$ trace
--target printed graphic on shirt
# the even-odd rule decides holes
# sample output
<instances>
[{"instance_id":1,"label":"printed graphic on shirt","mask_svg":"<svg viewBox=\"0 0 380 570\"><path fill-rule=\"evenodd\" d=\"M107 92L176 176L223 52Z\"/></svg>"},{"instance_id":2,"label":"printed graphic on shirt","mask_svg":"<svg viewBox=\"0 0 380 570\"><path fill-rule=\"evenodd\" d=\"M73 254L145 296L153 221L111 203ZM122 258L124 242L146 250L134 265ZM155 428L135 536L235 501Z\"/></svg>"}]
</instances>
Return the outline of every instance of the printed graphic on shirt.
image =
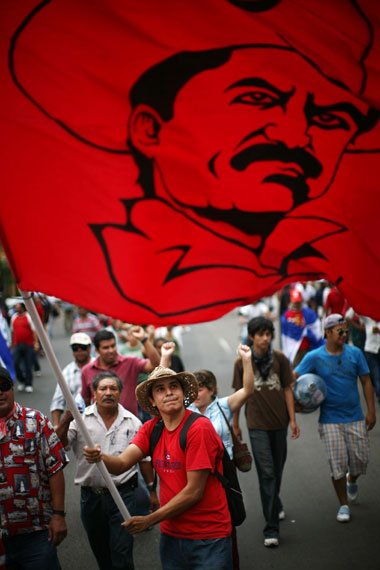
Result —
<instances>
[{"instance_id":1,"label":"printed graphic on shirt","mask_svg":"<svg viewBox=\"0 0 380 570\"><path fill-rule=\"evenodd\" d=\"M255 390L261 391L262 387L266 386L269 390L273 390L275 389L279 391L281 390L281 385L280 380L277 374L273 373L268 376L267 380L263 380L261 376L257 374L255 374L254 378L254 382Z\"/></svg>"}]
</instances>

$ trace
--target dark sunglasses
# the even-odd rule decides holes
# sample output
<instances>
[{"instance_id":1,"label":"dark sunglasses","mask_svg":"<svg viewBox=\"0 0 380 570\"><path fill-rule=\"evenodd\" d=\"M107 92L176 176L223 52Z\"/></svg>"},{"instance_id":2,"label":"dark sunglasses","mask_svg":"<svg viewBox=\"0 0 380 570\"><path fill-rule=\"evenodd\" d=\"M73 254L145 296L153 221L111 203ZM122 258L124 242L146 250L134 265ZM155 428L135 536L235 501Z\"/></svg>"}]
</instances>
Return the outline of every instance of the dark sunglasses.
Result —
<instances>
[{"instance_id":1,"label":"dark sunglasses","mask_svg":"<svg viewBox=\"0 0 380 570\"><path fill-rule=\"evenodd\" d=\"M7 392L13 388L13 383L9 381L1 383L0 384L0 392Z\"/></svg>"},{"instance_id":2,"label":"dark sunglasses","mask_svg":"<svg viewBox=\"0 0 380 570\"><path fill-rule=\"evenodd\" d=\"M344 334L348 335L350 331L348 330L350 329L337 329L338 334L339 336L343 336Z\"/></svg>"},{"instance_id":3,"label":"dark sunglasses","mask_svg":"<svg viewBox=\"0 0 380 570\"><path fill-rule=\"evenodd\" d=\"M73 352L76 352L80 350L83 351L87 351L90 346L91 345L72 345L72 347L71 347Z\"/></svg>"}]
</instances>

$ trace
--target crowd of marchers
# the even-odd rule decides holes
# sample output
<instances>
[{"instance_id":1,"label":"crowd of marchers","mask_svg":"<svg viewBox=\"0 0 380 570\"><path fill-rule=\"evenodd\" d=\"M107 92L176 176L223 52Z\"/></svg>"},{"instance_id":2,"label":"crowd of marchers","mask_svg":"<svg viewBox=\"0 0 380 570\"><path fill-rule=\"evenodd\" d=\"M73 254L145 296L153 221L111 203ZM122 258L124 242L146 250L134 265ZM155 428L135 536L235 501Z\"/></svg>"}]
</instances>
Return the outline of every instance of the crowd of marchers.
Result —
<instances>
[{"instance_id":1,"label":"crowd of marchers","mask_svg":"<svg viewBox=\"0 0 380 570\"><path fill-rule=\"evenodd\" d=\"M82 419L96 446L88 449L82 430L67 406L59 383L51 399L51 418L16 401L14 391L31 392L42 352L33 323L21 299L3 307L1 333L10 352L0 352L0 534L7 569L35 569L52 570L61 568L56 548L66 536L64 468L67 462L66 450L72 449L76 459L75 485L80 486L80 517L99 569L134 569L132 536L160 524L160 558L163 569L239 569L237 534L228 490L222 476L227 464L235 464L236 439L241 438L240 409L244 408L253 459L258 478L264 523L264 547L280 546L280 524L287 512L280 491L287 453L287 439L301 436L295 413L302 410L295 400L293 389L298 378L312 372L324 381L328 392L319 409L318 432L325 447L331 479L338 501L337 521L343 523L351 520L350 504L359 496L358 478L366 472L368 462L369 434L376 422L375 395L380 399L380 323L356 314L336 287L324 282L291 284L272 297L238 309L242 330L233 371L231 395L219 396L217 380L212 370L186 371L180 354L187 327L171 326L160 328L124 323L54 299L50 303L61 316L73 359L61 372L81 413ZM96 464L103 460L131 517L124 521ZM273 347L277 319L280 325L282 352ZM40 296L36 296L41 320L48 326ZM359 386L362 388L366 409L361 408Z\"/></svg>"}]
</instances>

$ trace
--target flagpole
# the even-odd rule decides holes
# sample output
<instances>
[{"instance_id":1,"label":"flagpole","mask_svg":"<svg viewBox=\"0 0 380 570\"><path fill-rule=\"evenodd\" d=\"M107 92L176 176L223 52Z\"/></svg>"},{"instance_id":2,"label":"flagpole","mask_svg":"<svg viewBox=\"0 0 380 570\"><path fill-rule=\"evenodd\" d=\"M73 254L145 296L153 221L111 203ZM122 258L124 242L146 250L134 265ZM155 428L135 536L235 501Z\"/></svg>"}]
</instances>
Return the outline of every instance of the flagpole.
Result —
<instances>
[{"instance_id":1,"label":"flagpole","mask_svg":"<svg viewBox=\"0 0 380 570\"><path fill-rule=\"evenodd\" d=\"M42 324L35 305L33 301L33 293L27 292L20 290L27 309L29 313L38 335L43 349L57 379L60 387L66 400L67 405L71 411L79 429L82 433L87 446L91 448L95 447L91 437L61 371L59 364L54 352L49 338ZM120 495L114 482L103 461L96 463L96 464L104 479L105 483L113 498L124 520L130 519L130 515Z\"/></svg>"}]
</instances>

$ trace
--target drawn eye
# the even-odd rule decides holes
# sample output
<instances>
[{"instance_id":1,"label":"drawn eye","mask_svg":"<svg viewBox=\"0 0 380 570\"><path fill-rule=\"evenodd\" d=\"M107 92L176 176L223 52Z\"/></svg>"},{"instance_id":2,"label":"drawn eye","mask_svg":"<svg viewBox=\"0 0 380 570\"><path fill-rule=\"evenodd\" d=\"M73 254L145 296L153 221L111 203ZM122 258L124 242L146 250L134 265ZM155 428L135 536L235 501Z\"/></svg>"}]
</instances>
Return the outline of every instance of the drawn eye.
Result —
<instances>
[{"instance_id":1,"label":"drawn eye","mask_svg":"<svg viewBox=\"0 0 380 570\"><path fill-rule=\"evenodd\" d=\"M265 91L250 91L237 96L233 99L231 103L241 103L251 105L261 106L266 108L280 103L277 97Z\"/></svg>"},{"instance_id":2,"label":"drawn eye","mask_svg":"<svg viewBox=\"0 0 380 570\"><path fill-rule=\"evenodd\" d=\"M345 119L340 116L336 114L326 112L322 112L313 116L313 123L319 126L320 128L328 130L338 129L349 130L349 125Z\"/></svg>"}]
</instances>

